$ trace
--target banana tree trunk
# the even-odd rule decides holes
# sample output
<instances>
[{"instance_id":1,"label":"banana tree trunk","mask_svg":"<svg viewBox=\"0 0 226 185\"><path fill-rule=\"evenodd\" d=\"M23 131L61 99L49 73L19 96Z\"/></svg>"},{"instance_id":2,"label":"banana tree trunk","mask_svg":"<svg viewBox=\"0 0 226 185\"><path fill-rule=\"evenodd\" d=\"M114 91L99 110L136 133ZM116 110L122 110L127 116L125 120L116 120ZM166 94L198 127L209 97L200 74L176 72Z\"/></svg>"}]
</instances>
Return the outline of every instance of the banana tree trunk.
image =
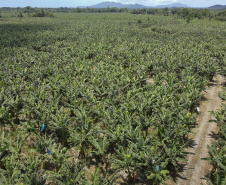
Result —
<instances>
[{"instance_id":1,"label":"banana tree trunk","mask_svg":"<svg viewBox=\"0 0 226 185\"><path fill-rule=\"evenodd\" d=\"M65 147L67 146L67 139L65 135L65 131L63 131L63 135L62 146Z\"/></svg>"},{"instance_id":2,"label":"banana tree trunk","mask_svg":"<svg viewBox=\"0 0 226 185\"><path fill-rule=\"evenodd\" d=\"M85 154L83 145L81 143L80 145L80 150L79 155L81 158L85 158Z\"/></svg>"},{"instance_id":3,"label":"banana tree trunk","mask_svg":"<svg viewBox=\"0 0 226 185\"><path fill-rule=\"evenodd\" d=\"M2 161L0 161L0 169L4 169L5 168Z\"/></svg>"},{"instance_id":4,"label":"banana tree trunk","mask_svg":"<svg viewBox=\"0 0 226 185\"><path fill-rule=\"evenodd\" d=\"M42 171L45 167L45 163L47 162L43 162L41 165L41 169Z\"/></svg>"}]
</instances>

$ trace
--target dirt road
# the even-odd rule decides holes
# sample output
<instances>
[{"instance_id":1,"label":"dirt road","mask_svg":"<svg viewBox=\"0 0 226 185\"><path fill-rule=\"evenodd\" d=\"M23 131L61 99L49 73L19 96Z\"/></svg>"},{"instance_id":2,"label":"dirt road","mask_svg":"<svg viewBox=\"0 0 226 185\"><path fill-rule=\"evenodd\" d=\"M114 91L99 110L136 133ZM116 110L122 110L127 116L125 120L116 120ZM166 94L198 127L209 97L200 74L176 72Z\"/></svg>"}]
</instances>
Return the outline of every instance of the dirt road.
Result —
<instances>
[{"instance_id":1,"label":"dirt road","mask_svg":"<svg viewBox=\"0 0 226 185\"><path fill-rule=\"evenodd\" d=\"M205 99L201 104L199 108L200 110L199 114L197 118L197 127L192 130L195 134L190 134L189 138L192 142L192 146L184 150L189 153L187 156L187 162L183 170L179 174L176 179L176 182L170 181L165 184L170 185L200 185L201 183L206 184L205 177L209 175L211 170L211 166L209 165L209 161L201 160L203 158L208 157L208 152L207 145L211 145L213 141L212 134L217 131L217 127L216 123L210 122L208 121L212 118L209 111L214 111L221 107L221 100L218 96L218 92L222 90L222 84L224 79L218 74L214 79L214 81L209 85L209 89L204 93Z\"/></svg>"}]
</instances>

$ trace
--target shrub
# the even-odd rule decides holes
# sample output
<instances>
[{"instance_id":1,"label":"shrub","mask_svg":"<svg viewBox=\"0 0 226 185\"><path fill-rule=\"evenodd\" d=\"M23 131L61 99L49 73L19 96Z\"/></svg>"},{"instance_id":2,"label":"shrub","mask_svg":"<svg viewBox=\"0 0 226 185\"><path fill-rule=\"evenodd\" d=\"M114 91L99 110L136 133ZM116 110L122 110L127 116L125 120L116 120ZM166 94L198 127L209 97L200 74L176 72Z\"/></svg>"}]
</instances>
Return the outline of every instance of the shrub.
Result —
<instances>
[{"instance_id":1,"label":"shrub","mask_svg":"<svg viewBox=\"0 0 226 185\"><path fill-rule=\"evenodd\" d=\"M20 18L24 16L23 15L21 12L18 14L18 18L19 16Z\"/></svg>"},{"instance_id":2,"label":"shrub","mask_svg":"<svg viewBox=\"0 0 226 185\"><path fill-rule=\"evenodd\" d=\"M37 12L33 14L32 13L32 17L54 17L54 15L52 13L46 12L42 9L42 10Z\"/></svg>"}]
</instances>

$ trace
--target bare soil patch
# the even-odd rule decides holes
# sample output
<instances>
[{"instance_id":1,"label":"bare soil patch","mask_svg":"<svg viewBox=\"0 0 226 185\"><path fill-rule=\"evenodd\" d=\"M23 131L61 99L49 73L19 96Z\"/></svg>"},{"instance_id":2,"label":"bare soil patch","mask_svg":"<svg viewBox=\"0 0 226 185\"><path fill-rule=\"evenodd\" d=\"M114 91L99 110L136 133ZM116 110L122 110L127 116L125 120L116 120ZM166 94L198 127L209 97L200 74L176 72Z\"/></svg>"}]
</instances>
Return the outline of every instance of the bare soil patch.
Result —
<instances>
[{"instance_id":1,"label":"bare soil patch","mask_svg":"<svg viewBox=\"0 0 226 185\"><path fill-rule=\"evenodd\" d=\"M145 81L150 84L154 84L155 83L153 78L149 78Z\"/></svg>"}]
</instances>

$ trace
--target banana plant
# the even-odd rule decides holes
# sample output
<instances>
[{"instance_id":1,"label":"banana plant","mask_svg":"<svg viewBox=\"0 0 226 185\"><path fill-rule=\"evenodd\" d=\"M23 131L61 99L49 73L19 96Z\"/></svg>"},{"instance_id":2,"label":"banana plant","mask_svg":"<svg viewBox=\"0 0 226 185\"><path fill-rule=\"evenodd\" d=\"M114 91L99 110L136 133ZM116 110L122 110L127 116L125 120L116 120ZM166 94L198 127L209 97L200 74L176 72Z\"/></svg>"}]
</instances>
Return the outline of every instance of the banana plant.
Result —
<instances>
[{"instance_id":1,"label":"banana plant","mask_svg":"<svg viewBox=\"0 0 226 185\"><path fill-rule=\"evenodd\" d=\"M70 117L63 111L63 107L61 107L61 108L57 113L56 115L52 114L51 117L52 120L50 121L48 125L51 132L55 133L55 134L61 142L63 147L66 147L68 143L67 144L67 140L70 136L69 128L72 126L72 121Z\"/></svg>"},{"instance_id":2,"label":"banana plant","mask_svg":"<svg viewBox=\"0 0 226 185\"><path fill-rule=\"evenodd\" d=\"M92 135L94 131L94 128L98 125L93 125L92 121L93 121L91 117L87 114L90 112L86 111L82 106L79 111L77 108L75 115L76 113L76 121L77 123L76 127L73 131L72 136L71 134L72 140L73 140L75 145L79 145L80 146L80 150L79 155L81 158L85 158L86 155L85 154L86 149L89 147L90 141L89 139Z\"/></svg>"},{"instance_id":3,"label":"banana plant","mask_svg":"<svg viewBox=\"0 0 226 185\"><path fill-rule=\"evenodd\" d=\"M225 182L225 174L226 170L225 153L226 148L225 143L226 142L218 140L215 142L211 144L213 145L209 146L208 147L208 152L210 156L211 157L205 158L202 159L205 160L210 160L210 164L214 167L213 168L211 176L211 179L208 179L209 182L213 182L218 185L226 183Z\"/></svg>"},{"instance_id":4,"label":"banana plant","mask_svg":"<svg viewBox=\"0 0 226 185\"><path fill-rule=\"evenodd\" d=\"M160 168L158 166L155 168L158 168L153 172L150 171L146 173L148 173L151 174L147 176L147 178L151 184L156 185L160 184L161 183L165 184L165 180L168 179L167 174L170 172L167 170L161 170L157 169Z\"/></svg>"},{"instance_id":5,"label":"banana plant","mask_svg":"<svg viewBox=\"0 0 226 185\"><path fill-rule=\"evenodd\" d=\"M51 153L48 151L50 147L51 149L55 141L55 138L52 139L51 137L44 135L44 137L39 135L36 136L36 141L34 143L35 150L40 153L39 159L43 161L41 165L41 170L44 169L45 169L45 165L47 164L45 160L45 159L50 160L50 157L46 156L47 153Z\"/></svg>"},{"instance_id":6,"label":"banana plant","mask_svg":"<svg viewBox=\"0 0 226 185\"><path fill-rule=\"evenodd\" d=\"M116 155L114 156L112 156L113 168L117 170L121 170L125 171L128 175L127 174L128 183L135 182L138 174L139 170L143 164L142 161L140 164L139 161L137 159L139 158L139 154L136 152L134 152L134 148L132 147L130 147L118 146L118 149L114 150L116 151Z\"/></svg>"},{"instance_id":7,"label":"banana plant","mask_svg":"<svg viewBox=\"0 0 226 185\"><path fill-rule=\"evenodd\" d=\"M103 138L96 139L92 136L91 135L90 140L89 138L91 144L92 144L94 149L92 150L92 154L93 153L101 158L104 163L105 167L106 172L111 166L111 164L108 158L107 159L107 154L110 143L108 140L109 139L105 136L103 136Z\"/></svg>"},{"instance_id":8,"label":"banana plant","mask_svg":"<svg viewBox=\"0 0 226 185\"><path fill-rule=\"evenodd\" d=\"M21 184L25 185L26 184L32 184L43 185L46 183L48 176L49 175L45 174L45 170L40 171L39 167L42 163L43 161L38 159L40 159L40 156L37 156L35 150L32 149L28 151L27 155L22 157L21 162L21 168L20 166L21 172Z\"/></svg>"},{"instance_id":9,"label":"banana plant","mask_svg":"<svg viewBox=\"0 0 226 185\"><path fill-rule=\"evenodd\" d=\"M94 176L93 174L92 179L93 185L99 185L100 183L100 175L99 168L96 168L95 171Z\"/></svg>"},{"instance_id":10,"label":"banana plant","mask_svg":"<svg viewBox=\"0 0 226 185\"><path fill-rule=\"evenodd\" d=\"M67 150L66 148L65 148L60 144L57 149L52 148L51 154L52 154L51 162L53 162L55 167L55 171L58 173L62 168L62 164L64 164L67 158L65 154Z\"/></svg>"},{"instance_id":11,"label":"banana plant","mask_svg":"<svg viewBox=\"0 0 226 185\"><path fill-rule=\"evenodd\" d=\"M98 131L103 134L107 136L110 143L110 149L113 150L115 149L113 148L117 148L118 145L122 145L125 144L126 140L126 133L124 129L122 129L122 126L118 125L117 126L113 125L109 125L108 129L107 130L103 129L102 128L100 132L99 129L95 129Z\"/></svg>"},{"instance_id":12,"label":"banana plant","mask_svg":"<svg viewBox=\"0 0 226 185\"><path fill-rule=\"evenodd\" d=\"M161 142L162 148L162 155L164 159L164 162L161 163L161 165L164 169L168 168L172 168L177 171L179 166L179 162L186 162L186 160L183 151L184 146L180 144L179 146L179 142L180 143L178 138L174 138L173 140L166 136Z\"/></svg>"},{"instance_id":13,"label":"banana plant","mask_svg":"<svg viewBox=\"0 0 226 185\"><path fill-rule=\"evenodd\" d=\"M0 96L0 124L2 128L4 124L5 123L9 122L10 116L12 114L9 114L10 108L6 105L4 105L8 102L7 101L5 93L5 87L4 89L3 84L1 80L0 83L1 87Z\"/></svg>"},{"instance_id":14,"label":"banana plant","mask_svg":"<svg viewBox=\"0 0 226 185\"><path fill-rule=\"evenodd\" d=\"M21 159L21 151L24 144L22 137L19 135L17 135L16 141L12 143L15 143L15 145L13 144L11 145L10 150L14 155L15 153L15 157L16 156L18 161L22 160Z\"/></svg>"},{"instance_id":15,"label":"banana plant","mask_svg":"<svg viewBox=\"0 0 226 185\"><path fill-rule=\"evenodd\" d=\"M22 129L29 133L33 133L38 134L40 133L40 129L43 124L47 127L50 120L50 106L45 101L41 100L42 98L39 99L37 94L36 93L32 94L32 92L29 97L26 100L27 103L26 103L22 112L25 116L26 115L23 122L22 123L23 126ZM45 130L46 132L46 129Z\"/></svg>"},{"instance_id":16,"label":"banana plant","mask_svg":"<svg viewBox=\"0 0 226 185\"><path fill-rule=\"evenodd\" d=\"M19 115L22 109L23 109L24 103L22 99L22 98L17 95L15 98L11 99L9 99L8 104L9 108L10 106L10 111L12 115L12 117L14 124L19 124Z\"/></svg>"},{"instance_id":17,"label":"banana plant","mask_svg":"<svg viewBox=\"0 0 226 185\"><path fill-rule=\"evenodd\" d=\"M4 125L11 124L11 121L12 117L10 112L10 108L6 106L5 107L3 102L0 108L0 123L2 128Z\"/></svg>"},{"instance_id":18,"label":"banana plant","mask_svg":"<svg viewBox=\"0 0 226 185\"><path fill-rule=\"evenodd\" d=\"M21 185L33 184L40 185L45 185L47 181L48 177L48 175L44 173L44 170L40 171L36 169L36 171L33 171L33 172L29 174L27 173L24 175L23 176L22 180Z\"/></svg>"},{"instance_id":19,"label":"banana plant","mask_svg":"<svg viewBox=\"0 0 226 185\"><path fill-rule=\"evenodd\" d=\"M112 185L116 184L116 180L120 178L120 174L117 173L120 171L116 171L113 173L107 173L103 178L100 172L100 168L98 166L95 170L94 174L92 176L92 184L95 185L103 184Z\"/></svg>"},{"instance_id":20,"label":"banana plant","mask_svg":"<svg viewBox=\"0 0 226 185\"><path fill-rule=\"evenodd\" d=\"M2 102L0 110L0 118L1 126L3 126L5 124L10 124L14 131L15 129L16 131L17 126L19 123L19 115L21 112L22 108L22 104L21 99L17 98L19 97L17 95L15 102L13 97L12 99L8 98L3 102Z\"/></svg>"},{"instance_id":21,"label":"banana plant","mask_svg":"<svg viewBox=\"0 0 226 185\"><path fill-rule=\"evenodd\" d=\"M88 181L84 175L84 171L83 170L84 164L81 162L76 163L73 159L71 162L72 163L69 163L65 161L62 165L62 169L57 173L53 171L50 172L50 178L53 182L58 184L61 185L73 185L78 184L91 185L90 181Z\"/></svg>"},{"instance_id":22,"label":"banana plant","mask_svg":"<svg viewBox=\"0 0 226 185\"><path fill-rule=\"evenodd\" d=\"M0 169L0 177L1 175L0 182L2 184L16 184L22 177L20 168L21 162L17 160L17 158L15 154L13 153L10 155L9 155L3 159L4 170L2 169Z\"/></svg>"},{"instance_id":23,"label":"banana plant","mask_svg":"<svg viewBox=\"0 0 226 185\"><path fill-rule=\"evenodd\" d=\"M12 144L10 139L9 138L9 133L8 136L5 136L5 132L2 132L1 136L0 149L0 169L4 169L5 168L3 162L3 158L9 155L10 153L10 149Z\"/></svg>"}]
</instances>

